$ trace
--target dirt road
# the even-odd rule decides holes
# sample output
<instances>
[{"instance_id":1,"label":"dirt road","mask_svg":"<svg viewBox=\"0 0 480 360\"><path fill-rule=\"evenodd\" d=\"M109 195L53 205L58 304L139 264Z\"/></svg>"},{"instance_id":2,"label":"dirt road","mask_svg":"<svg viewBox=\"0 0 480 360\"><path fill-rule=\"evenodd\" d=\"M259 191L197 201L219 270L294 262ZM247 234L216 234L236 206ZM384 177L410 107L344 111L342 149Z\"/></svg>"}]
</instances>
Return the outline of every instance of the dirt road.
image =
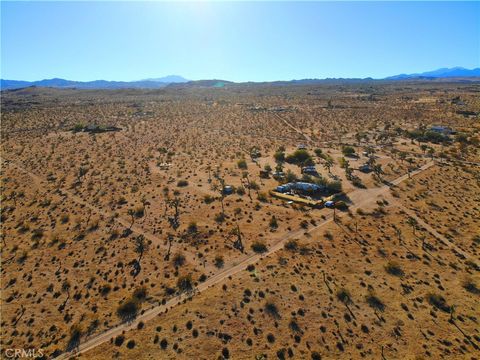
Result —
<instances>
[{"instance_id":1,"label":"dirt road","mask_svg":"<svg viewBox=\"0 0 480 360\"><path fill-rule=\"evenodd\" d=\"M286 125L292 129L306 139L308 143L313 143L313 141L309 136L304 133L298 128L293 125L287 120L281 116L276 113L273 114L279 119Z\"/></svg>"}]
</instances>

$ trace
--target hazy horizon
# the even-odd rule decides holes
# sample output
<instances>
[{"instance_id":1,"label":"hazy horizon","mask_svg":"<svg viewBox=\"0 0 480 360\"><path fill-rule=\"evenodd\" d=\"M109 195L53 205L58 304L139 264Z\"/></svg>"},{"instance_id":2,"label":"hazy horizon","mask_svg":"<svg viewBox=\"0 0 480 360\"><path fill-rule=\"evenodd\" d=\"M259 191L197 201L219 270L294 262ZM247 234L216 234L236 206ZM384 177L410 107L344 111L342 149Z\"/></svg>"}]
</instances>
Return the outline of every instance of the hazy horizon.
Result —
<instances>
[{"instance_id":1,"label":"hazy horizon","mask_svg":"<svg viewBox=\"0 0 480 360\"><path fill-rule=\"evenodd\" d=\"M79 3L1 2L2 32L1 79L33 81L55 78L83 81L103 80L118 81L133 81L170 75L179 75L189 80L222 79L236 82L289 80L311 78L381 78L403 73L419 73L446 67L461 67L472 69L480 66L480 4L476 2L320 2L296 3L290 2L236 3L228 2L166 3L86 2Z\"/></svg>"}]
</instances>

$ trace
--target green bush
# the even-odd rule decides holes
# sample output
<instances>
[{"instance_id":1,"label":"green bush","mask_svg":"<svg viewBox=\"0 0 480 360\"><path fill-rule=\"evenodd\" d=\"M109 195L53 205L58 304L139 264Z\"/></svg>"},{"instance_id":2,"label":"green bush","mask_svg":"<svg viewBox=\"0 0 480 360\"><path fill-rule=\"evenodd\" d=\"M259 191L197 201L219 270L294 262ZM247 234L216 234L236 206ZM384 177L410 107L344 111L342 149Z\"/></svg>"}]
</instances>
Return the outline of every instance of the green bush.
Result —
<instances>
[{"instance_id":1,"label":"green bush","mask_svg":"<svg viewBox=\"0 0 480 360\"><path fill-rule=\"evenodd\" d=\"M292 164L303 165L311 165L315 164L310 154L307 150L299 149L301 150L297 150L292 154L286 156L285 161Z\"/></svg>"},{"instance_id":2,"label":"green bush","mask_svg":"<svg viewBox=\"0 0 480 360\"><path fill-rule=\"evenodd\" d=\"M210 195L205 195L204 198L204 202L207 204L213 203L212 202L216 199Z\"/></svg>"},{"instance_id":3,"label":"green bush","mask_svg":"<svg viewBox=\"0 0 480 360\"><path fill-rule=\"evenodd\" d=\"M245 159L242 159L237 162L237 165L239 169L243 169L244 170L248 168L247 163Z\"/></svg>"},{"instance_id":4,"label":"green bush","mask_svg":"<svg viewBox=\"0 0 480 360\"><path fill-rule=\"evenodd\" d=\"M132 297L132 298L126 300L122 303L121 303L116 312L118 317L123 321L131 321L137 316L140 309L140 303L137 298Z\"/></svg>"},{"instance_id":5,"label":"green bush","mask_svg":"<svg viewBox=\"0 0 480 360\"><path fill-rule=\"evenodd\" d=\"M261 241L255 241L251 246L252 250L256 253L264 253L267 251L267 247L265 243Z\"/></svg>"},{"instance_id":6,"label":"green bush","mask_svg":"<svg viewBox=\"0 0 480 360\"><path fill-rule=\"evenodd\" d=\"M351 146L343 146L342 148L342 152L344 156L350 156L350 157L355 155L355 149Z\"/></svg>"},{"instance_id":7,"label":"green bush","mask_svg":"<svg viewBox=\"0 0 480 360\"><path fill-rule=\"evenodd\" d=\"M178 288L180 292L188 292L193 290L193 282L190 274L187 275L183 276L182 276L178 278L177 283L177 288Z\"/></svg>"}]
</instances>

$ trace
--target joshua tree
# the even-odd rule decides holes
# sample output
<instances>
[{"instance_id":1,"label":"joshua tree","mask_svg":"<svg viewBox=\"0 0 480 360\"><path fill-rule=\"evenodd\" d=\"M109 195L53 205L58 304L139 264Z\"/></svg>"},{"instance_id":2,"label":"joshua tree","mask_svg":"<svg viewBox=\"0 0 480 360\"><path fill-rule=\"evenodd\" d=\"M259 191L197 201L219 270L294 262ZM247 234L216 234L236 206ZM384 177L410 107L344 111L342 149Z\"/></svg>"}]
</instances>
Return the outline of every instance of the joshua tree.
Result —
<instances>
[{"instance_id":1,"label":"joshua tree","mask_svg":"<svg viewBox=\"0 0 480 360\"><path fill-rule=\"evenodd\" d=\"M135 213L134 209L131 208L130 210L129 208L127 212L128 214L131 218L131 223L129 227L129 229L130 231L133 226L135 221Z\"/></svg>"},{"instance_id":2,"label":"joshua tree","mask_svg":"<svg viewBox=\"0 0 480 360\"><path fill-rule=\"evenodd\" d=\"M381 176L383 173L382 167L381 164L376 164L373 168L374 173L377 178L381 181L382 180Z\"/></svg>"},{"instance_id":3,"label":"joshua tree","mask_svg":"<svg viewBox=\"0 0 480 360\"><path fill-rule=\"evenodd\" d=\"M428 154L433 161L435 150L433 149L435 148L429 147L427 151L428 153Z\"/></svg>"},{"instance_id":4,"label":"joshua tree","mask_svg":"<svg viewBox=\"0 0 480 360\"><path fill-rule=\"evenodd\" d=\"M349 291L344 288L342 288L337 291L337 299L343 303L346 307L353 319L354 318L355 319L356 318L349 306L349 305L353 303Z\"/></svg>"},{"instance_id":5,"label":"joshua tree","mask_svg":"<svg viewBox=\"0 0 480 360\"><path fill-rule=\"evenodd\" d=\"M71 285L69 281L67 280L65 280L62 284L61 290L68 295L62 305L60 305L59 310L62 311L64 310L67 303L70 297L70 291Z\"/></svg>"},{"instance_id":6,"label":"joshua tree","mask_svg":"<svg viewBox=\"0 0 480 360\"><path fill-rule=\"evenodd\" d=\"M79 184L81 180L88 171L88 168L83 166L80 166L80 167L77 174L77 181Z\"/></svg>"},{"instance_id":7,"label":"joshua tree","mask_svg":"<svg viewBox=\"0 0 480 360\"><path fill-rule=\"evenodd\" d=\"M327 170L330 175L331 173L331 168L334 164L334 163L333 159L329 156L328 157L327 156L323 165L326 170Z\"/></svg>"},{"instance_id":8,"label":"joshua tree","mask_svg":"<svg viewBox=\"0 0 480 360\"><path fill-rule=\"evenodd\" d=\"M243 253L244 249L244 246L242 240L242 234L239 227L238 223L237 223L235 228L232 229L229 234L229 239L231 236L235 237L235 240L233 242L233 247Z\"/></svg>"},{"instance_id":9,"label":"joshua tree","mask_svg":"<svg viewBox=\"0 0 480 360\"><path fill-rule=\"evenodd\" d=\"M249 177L249 173L246 171L245 170L242 174L242 178L247 184L248 194L250 201L253 201L251 194L252 184Z\"/></svg>"},{"instance_id":10,"label":"joshua tree","mask_svg":"<svg viewBox=\"0 0 480 360\"><path fill-rule=\"evenodd\" d=\"M144 252L148 250L148 245L145 240L145 237L142 235L140 235L135 238L135 252L139 254L139 258L135 261L134 266L134 270L133 272L134 276L138 275L138 274L141 270L141 260L144 253Z\"/></svg>"},{"instance_id":11,"label":"joshua tree","mask_svg":"<svg viewBox=\"0 0 480 360\"><path fill-rule=\"evenodd\" d=\"M413 233L415 236L415 231L418 225L418 223L416 219L412 217L409 217L407 220L407 224L411 226L412 228Z\"/></svg>"},{"instance_id":12,"label":"joshua tree","mask_svg":"<svg viewBox=\"0 0 480 360\"><path fill-rule=\"evenodd\" d=\"M211 177L211 166L209 165L207 165L206 169L208 173L208 181L210 184L212 180Z\"/></svg>"},{"instance_id":13,"label":"joshua tree","mask_svg":"<svg viewBox=\"0 0 480 360\"><path fill-rule=\"evenodd\" d=\"M226 216L225 215L224 203L225 195L225 184L226 186L225 180L221 175L219 171L217 171L214 175L214 176L217 180L219 182L219 186L214 186L215 189L219 191L220 195L219 199L220 199L222 210L222 217Z\"/></svg>"},{"instance_id":14,"label":"joshua tree","mask_svg":"<svg viewBox=\"0 0 480 360\"><path fill-rule=\"evenodd\" d=\"M353 170L350 166L350 164L348 160L346 160L344 164L344 168L346 177L349 181L350 180L353 178Z\"/></svg>"},{"instance_id":15,"label":"joshua tree","mask_svg":"<svg viewBox=\"0 0 480 360\"><path fill-rule=\"evenodd\" d=\"M423 153L424 156L426 151L427 151L428 147L426 144L425 144L421 144L420 147Z\"/></svg>"},{"instance_id":16,"label":"joshua tree","mask_svg":"<svg viewBox=\"0 0 480 360\"><path fill-rule=\"evenodd\" d=\"M401 229L397 227L394 224L394 229L400 244L402 244L402 233Z\"/></svg>"},{"instance_id":17,"label":"joshua tree","mask_svg":"<svg viewBox=\"0 0 480 360\"><path fill-rule=\"evenodd\" d=\"M173 216L168 217L169 224L176 234L176 232L180 225L180 214L179 210L180 200L178 197L173 198L175 199L169 201L168 206L172 209L174 209L174 213ZM164 258L166 262L167 261L168 261L170 257L171 247L175 237L174 236L173 234L169 233L167 237L167 238L169 245L167 252Z\"/></svg>"}]
</instances>

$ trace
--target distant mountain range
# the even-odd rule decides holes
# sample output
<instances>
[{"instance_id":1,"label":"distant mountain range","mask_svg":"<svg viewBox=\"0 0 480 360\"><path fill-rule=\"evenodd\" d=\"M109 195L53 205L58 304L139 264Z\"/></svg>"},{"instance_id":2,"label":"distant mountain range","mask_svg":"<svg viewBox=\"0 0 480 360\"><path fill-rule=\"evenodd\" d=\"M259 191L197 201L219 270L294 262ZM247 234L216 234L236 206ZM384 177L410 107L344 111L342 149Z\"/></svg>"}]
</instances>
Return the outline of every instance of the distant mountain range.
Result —
<instances>
[{"instance_id":1,"label":"distant mountain range","mask_svg":"<svg viewBox=\"0 0 480 360\"><path fill-rule=\"evenodd\" d=\"M385 80L399 80L419 78L440 78L463 77L480 77L480 68L468 69L461 67L455 67L453 68L443 68L436 70L427 72L411 74L403 74L392 76L385 78Z\"/></svg>"},{"instance_id":2,"label":"distant mountain range","mask_svg":"<svg viewBox=\"0 0 480 360\"><path fill-rule=\"evenodd\" d=\"M152 89L161 88L173 83L186 83L190 81L178 75L170 75L165 77L154 79L148 79L128 82L122 81L113 81L99 80L84 82L67 80L58 78L48 79L33 82L13 80L8 80L0 79L0 86L2 90L22 88L32 86L44 87L65 88L94 89L111 89L134 88L143 88Z\"/></svg>"},{"instance_id":3,"label":"distant mountain range","mask_svg":"<svg viewBox=\"0 0 480 360\"><path fill-rule=\"evenodd\" d=\"M122 81L113 81L99 80L84 82L67 80L58 78L29 82L30 81L8 80L0 79L0 86L1 90L15 89L33 86L45 87L62 88L95 89L115 89L134 88L155 89L173 85L182 86L186 85L208 87L221 87L234 83L230 81L222 80L205 80L191 81L177 75L171 75L159 78L153 78L130 82ZM444 68L427 72L412 74L401 74L376 80L385 80L394 81L422 79L426 80L430 80L446 78L475 78L480 77L480 68L471 69L467 69L460 67ZM311 84L329 82L349 82L376 81L371 78L358 79L360 78L347 79L341 78L328 78L326 79L308 79L285 81L262 82L262 84L282 85L291 84ZM253 81L247 84L255 84Z\"/></svg>"}]
</instances>

